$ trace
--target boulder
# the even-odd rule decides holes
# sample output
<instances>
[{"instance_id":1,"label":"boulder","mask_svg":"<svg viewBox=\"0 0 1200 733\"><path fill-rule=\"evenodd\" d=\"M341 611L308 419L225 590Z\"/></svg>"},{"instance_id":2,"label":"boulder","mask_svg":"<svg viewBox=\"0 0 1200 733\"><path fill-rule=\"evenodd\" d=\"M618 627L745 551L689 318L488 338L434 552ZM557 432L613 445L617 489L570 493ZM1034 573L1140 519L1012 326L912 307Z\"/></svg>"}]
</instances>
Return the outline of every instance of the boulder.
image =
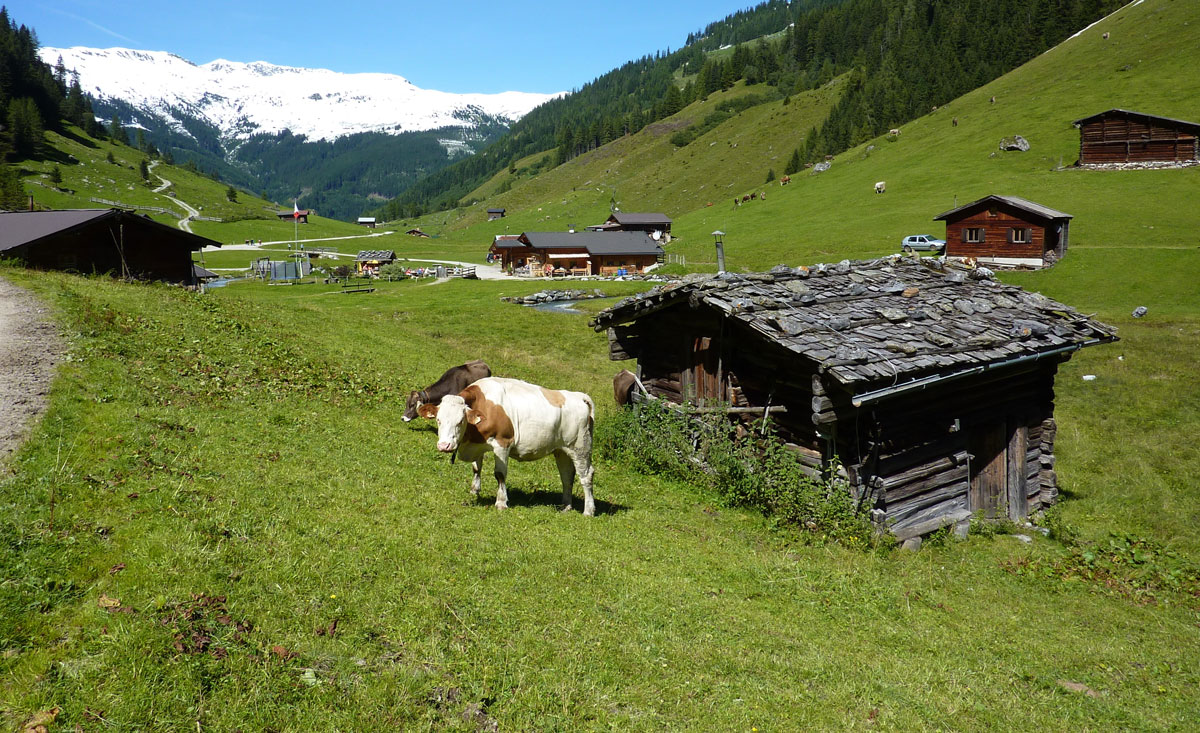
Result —
<instances>
[{"instance_id":1,"label":"boulder","mask_svg":"<svg viewBox=\"0 0 1200 733\"><path fill-rule=\"evenodd\" d=\"M999 146L1001 151L1017 151L1024 152L1030 150L1030 144L1026 139L1019 135L1013 135L1002 139Z\"/></svg>"}]
</instances>

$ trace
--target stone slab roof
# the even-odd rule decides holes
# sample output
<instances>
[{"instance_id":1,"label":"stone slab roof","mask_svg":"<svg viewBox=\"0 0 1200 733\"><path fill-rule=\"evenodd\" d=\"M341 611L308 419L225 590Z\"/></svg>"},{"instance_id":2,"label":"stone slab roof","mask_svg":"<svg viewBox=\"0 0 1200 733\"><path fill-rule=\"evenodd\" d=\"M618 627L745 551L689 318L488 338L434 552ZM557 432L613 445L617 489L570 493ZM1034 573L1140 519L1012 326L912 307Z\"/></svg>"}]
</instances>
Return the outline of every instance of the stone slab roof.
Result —
<instances>
[{"instance_id":1,"label":"stone slab roof","mask_svg":"<svg viewBox=\"0 0 1200 733\"><path fill-rule=\"evenodd\" d=\"M1075 120L1072 124L1077 127L1102 117L1122 116L1138 118L1148 122L1158 121L1169 127L1179 127L1195 134L1200 134L1200 123L1155 115L1118 108L1114 108L1087 117Z\"/></svg>"},{"instance_id":2,"label":"stone slab roof","mask_svg":"<svg viewBox=\"0 0 1200 733\"><path fill-rule=\"evenodd\" d=\"M671 224L672 220L664 214L660 213L637 213L615 212L610 215L609 220L622 225Z\"/></svg>"},{"instance_id":3,"label":"stone slab roof","mask_svg":"<svg viewBox=\"0 0 1200 733\"><path fill-rule=\"evenodd\" d=\"M846 386L946 375L989 364L1116 340L1116 330L1043 295L998 282L987 269L962 270L943 258L910 258L897 255L880 259L795 268L779 266L766 273L692 276L623 300L596 315L591 324L597 331L653 315L654 311L677 304L711 308L745 324L768 340L815 364L816 369Z\"/></svg>"},{"instance_id":4,"label":"stone slab roof","mask_svg":"<svg viewBox=\"0 0 1200 733\"><path fill-rule=\"evenodd\" d=\"M532 247L545 250L564 249L584 249L591 255L640 255L659 254L663 251L660 245L643 232L637 231L614 231L610 232L577 231L573 232L524 232L520 239Z\"/></svg>"},{"instance_id":5,"label":"stone slab roof","mask_svg":"<svg viewBox=\"0 0 1200 733\"><path fill-rule=\"evenodd\" d=\"M395 260L395 253L391 250L365 250L357 252L356 261L370 261Z\"/></svg>"}]
</instances>

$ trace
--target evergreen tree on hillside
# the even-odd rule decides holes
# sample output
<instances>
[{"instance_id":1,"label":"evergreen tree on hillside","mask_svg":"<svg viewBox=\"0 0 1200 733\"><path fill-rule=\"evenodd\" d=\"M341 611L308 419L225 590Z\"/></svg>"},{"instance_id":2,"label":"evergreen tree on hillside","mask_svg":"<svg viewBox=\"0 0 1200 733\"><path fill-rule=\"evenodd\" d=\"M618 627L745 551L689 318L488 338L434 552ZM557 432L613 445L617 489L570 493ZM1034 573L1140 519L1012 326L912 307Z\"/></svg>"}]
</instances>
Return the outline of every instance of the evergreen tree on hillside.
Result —
<instances>
[{"instance_id":1,"label":"evergreen tree on hillside","mask_svg":"<svg viewBox=\"0 0 1200 733\"><path fill-rule=\"evenodd\" d=\"M19 158L37 158L41 155L44 137L44 126L37 106L31 98L12 99L8 106L7 117L9 141L14 154Z\"/></svg>"},{"instance_id":2,"label":"evergreen tree on hillside","mask_svg":"<svg viewBox=\"0 0 1200 733\"><path fill-rule=\"evenodd\" d=\"M124 128L118 115L114 113L110 121L108 128L109 135L114 141L125 145L129 145L129 140Z\"/></svg>"},{"instance_id":3,"label":"evergreen tree on hillside","mask_svg":"<svg viewBox=\"0 0 1200 733\"><path fill-rule=\"evenodd\" d=\"M25 193L15 168L0 162L0 210L17 210L25 207Z\"/></svg>"},{"instance_id":4,"label":"evergreen tree on hillside","mask_svg":"<svg viewBox=\"0 0 1200 733\"><path fill-rule=\"evenodd\" d=\"M801 169L802 165L799 148L795 148L792 155L784 170L784 174L789 176L795 174Z\"/></svg>"}]
</instances>

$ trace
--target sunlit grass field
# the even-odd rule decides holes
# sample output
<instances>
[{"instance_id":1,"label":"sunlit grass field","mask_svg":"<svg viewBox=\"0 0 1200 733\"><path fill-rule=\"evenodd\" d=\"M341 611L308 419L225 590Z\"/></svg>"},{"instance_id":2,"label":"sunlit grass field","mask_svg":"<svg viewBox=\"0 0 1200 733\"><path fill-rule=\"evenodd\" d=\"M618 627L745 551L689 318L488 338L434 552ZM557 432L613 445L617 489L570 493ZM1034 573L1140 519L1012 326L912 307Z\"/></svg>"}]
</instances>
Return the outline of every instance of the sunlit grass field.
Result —
<instances>
[{"instance_id":1,"label":"sunlit grass field","mask_svg":"<svg viewBox=\"0 0 1200 733\"><path fill-rule=\"evenodd\" d=\"M1168 586L1131 594L1127 585L1056 571L1074 549L1035 533L1029 546L1005 534L928 544L918 553L850 547L780 528L752 512L728 509L690 486L641 475L600 455L597 460L597 518L557 513L558 483L551 463L513 464L508 512L495 512L490 475L478 501L468 494L469 469L437 454L431 425L399 422L405 390L432 382L448 365L483 357L496 373L592 394L604 422L613 409L605 336L586 327L586 316L543 312L499 302L536 285L510 282L382 283L374 294L343 295L330 287L235 284L203 296L168 288L6 269L2 274L50 302L72 342L47 414L0 484L2 709L10 727L57 706L61 728L345 730L382 729L522 730L1073 729L1187 729L1193 720L1200 665L1197 599ZM1058 380L1059 472L1066 497L1061 513L1090 548L1108 548L1111 532L1130 533L1162 547L1143 567L1187 572L1200 558L1194 454L1186 444L1198 432L1197 315L1185 277L1165 278L1160 298L1185 304L1134 321L1086 276L1064 268L1028 277L1049 295L1096 307L1122 327L1122 342L1085 351L1063 369ZM613 283L613 294L629 293L637 284Z\"/></svg>"}]
</instances>

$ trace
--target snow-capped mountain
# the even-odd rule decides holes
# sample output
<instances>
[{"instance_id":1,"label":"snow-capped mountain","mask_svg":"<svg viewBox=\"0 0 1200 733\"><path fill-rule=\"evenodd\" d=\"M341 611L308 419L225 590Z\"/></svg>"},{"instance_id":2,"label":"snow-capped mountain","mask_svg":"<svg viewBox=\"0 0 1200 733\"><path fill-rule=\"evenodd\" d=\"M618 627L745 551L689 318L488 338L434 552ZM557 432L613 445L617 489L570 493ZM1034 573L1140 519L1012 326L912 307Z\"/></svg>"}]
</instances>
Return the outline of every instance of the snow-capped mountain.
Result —
<instances>
[{"instance_id":1,"label":"snow-capped mountain","mask_svg":"<svg viewBox=\"0 0 1200 733\"><path fill-rule=\"evenodd\" d=\"M256 133L274 134L286 129L312 140L330 140L355 133L370 132L402 133L452 126L469 127L482 116L515 120L555 95L511 91L495 94L457 94L419 88L401 76L379 73L346 74L327 70L279 66L260 61L248 63L217 60L199 65L168 52L123 49L63 48L42 47L40 54L43 61L54 66L61 55L65 68L78 74L82 90L98 101L122 101L129 107L165 120L176 132L188 135L184 122L187 117L204 121L228 140L244 139ZM136 125L138 120L123 120Z\"/></svg>"}]
</instances>

